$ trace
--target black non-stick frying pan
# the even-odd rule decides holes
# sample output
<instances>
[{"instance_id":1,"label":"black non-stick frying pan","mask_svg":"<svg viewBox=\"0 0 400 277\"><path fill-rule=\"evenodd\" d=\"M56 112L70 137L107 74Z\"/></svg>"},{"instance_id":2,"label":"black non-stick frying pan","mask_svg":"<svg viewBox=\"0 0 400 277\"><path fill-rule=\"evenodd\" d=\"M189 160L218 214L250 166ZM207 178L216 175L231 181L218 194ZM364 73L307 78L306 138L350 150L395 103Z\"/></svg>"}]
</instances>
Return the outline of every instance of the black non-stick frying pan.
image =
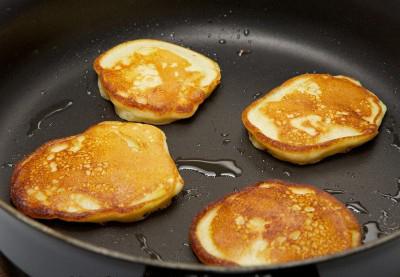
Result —
<instances>
[{"instance_id":1,"label":"black non-stick frying pan","mask_svg":"<svg viewBox=\"0 0 400 277\"><path fill-rule=\"evenodd\" d=\"M395 238L400 236L399 182L400 142L398 134L400 89L400 16L400 1L180 1L176 0L160 1L0 1L0 160L3 164L0 171L0 249L28 273L39 276L65 274L71 276L88 276L94 272L110 276L134 275L143 271L143 265L213 272L243 273L316 264L327 267L340 261L347 261L346 266L355 268L363 258L367 269L370 262L365 254L382 255L394 252ZM121 42L139 38L156 38L189 47L216 60L222 69L222 83L192 118L160 127L166 133L171 154L179 162L186 185L183 192L175 199L170 207L136 223L79 224L56 221L33 221L12 208L9 198L9 180L13 164L48 140L78 133L102 120L119 120L111 104L100 97L92 62L100 53ZM333 193L353 211L364 226L366 244L356 249L328 257L279 265L230 269L203 266L196 260L188 244L188 229L193 217L206 205L228 193L259 181L272 178L301 183L309 183ZM258 96L296 75L309 72L344 74L358 79L387 105L388 111L376 139L346 154L337 155L311 166L296 166L276 159L252 147L240 119L241 111ZM183 168L197 168L207 172L201 173ZM226 161L208 164L203 161ZM389 264L380 269L383 275Z\"/></svg>"}]
</instances>

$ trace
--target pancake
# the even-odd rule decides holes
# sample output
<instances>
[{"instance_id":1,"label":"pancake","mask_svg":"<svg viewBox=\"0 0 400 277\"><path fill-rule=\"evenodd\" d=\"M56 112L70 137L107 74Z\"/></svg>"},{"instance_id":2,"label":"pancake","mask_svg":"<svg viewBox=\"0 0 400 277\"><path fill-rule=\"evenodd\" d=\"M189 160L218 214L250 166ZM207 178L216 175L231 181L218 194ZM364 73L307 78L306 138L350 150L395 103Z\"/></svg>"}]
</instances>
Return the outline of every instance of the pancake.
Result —
<instances>
[{"instance_id":1,"label":"pancake","mask_svg":"<svg viewBox=\"0 0 400 277\"><path fill-rule=\"evenodd\" d=\"M256 148L267 151L276 158L298 164L308 164L315 163L328 156L347 151L372 139L378 134L378 129L386 111L386 106L371 92L365 88L357 81L345 76L333 76L326 74L305 74L293 78L285 82L248 106L242 113L242 121L249 134L250 140Z\"/></svg>"},{"instance_id":2,"label":"pancake","mask_svg":"<svg viewBox=\"0 0 400 277\"><path fill-rule=\"evenodd\" d=\"M164 133L154 126L135 123L125 123L108 121L97 124L80 134L47 142L19 163L14 170L11 181L11 200L18 209L30 217L44 219L59 219L67 221L88 222L127 221L135 221L154 211L168 206L172 197L179 193L183 186L183 182L174 163L169 154Z\"/></svg>"},{"instance_id":3,"label":"pancake","mask_svg":"<svg viewBox=\"0 0 400 277\"><path fill-rule=\"evenodd\" d=\"M275 264L307 259L320 256L332 254L360 245L361 231L359 224L352 214L344 205L329 194L310 185L291 184L276 180L271 180L262 182L230 195L210 205L197 215L192 224L190 231L190 240L192 249L201 262L209 265L240 266Z\"/></svg>"},{"instance_id":4,"label":"pancake","mask_svg":"<svg viewBox=\"0 0 400 277\"><path fill-rule=\"evenodd\" d=\"M94 68L99 77L98 82L100 92L103 98L110 100L114 104L115 110L119 117L126 120L154 124L166 124L176 120L190 117L195 113L199 106L212 92L219 83L221 78L219 65L212 60L194 51L166 42L147 39L141 39L122 43L112 48L101 55L94 61Z\"/></svg>"}]
</instances>

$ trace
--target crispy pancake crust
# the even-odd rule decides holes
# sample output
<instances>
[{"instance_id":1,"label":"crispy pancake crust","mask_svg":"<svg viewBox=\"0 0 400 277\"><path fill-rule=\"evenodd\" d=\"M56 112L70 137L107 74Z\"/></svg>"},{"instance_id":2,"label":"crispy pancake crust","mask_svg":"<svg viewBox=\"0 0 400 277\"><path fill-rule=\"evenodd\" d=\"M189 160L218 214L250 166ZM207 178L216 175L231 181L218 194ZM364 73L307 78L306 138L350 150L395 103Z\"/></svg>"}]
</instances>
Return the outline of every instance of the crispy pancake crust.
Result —
<instances>
[{"instance_id":1,"label":"crispy pancake crust","mask_svg":"<svg viewBox=\"0 0 400 277\"><path fill-rule=\"evenodd\" d=\"M387 108L373 93L362 87L359 82L345 76L333 76L326 74L305 74L292 78L248 106L242 113L242 121L249 134L250 139L255 147L267 151L277 158L283 160L298 164L308 164L317 162L326 157L341 152L346 152L374 138L378 134L378 130Z\"/></svg>"},{"instance_id":2,"label":"crispy pancake crust","mask_svg":"<svg viewBox=\"0 0 400 277\"><path fill-rule=\"evenodd\" d=\"M166 124L178 119L187 118L193 115L199 106L212 92L219 83L221 78L219 65L212 60L194 51L166 42L147 39L140 39L122 43L112 48L101 55L94 61L94 68L99 77L99 87L101 95L114 104L116 112L121 118L131 121L136 121L154 124Z\"/></svg>"},{"instance_id":3,"label":"crispy pancake crust","mask_svg":"<svg viewBox=\"0 0 400 277\"><path fill-rule=\"evenodd\" d=\"M50 219L59 219L67 221L94 222L117 221L134 221L142 219L148 213L168 206L172 197L179 193L183 185L183 181L172 159L169 154L164 133L156 127L143 124L114 122L110 121L97 124L80 134L47 142L19 163L14 170L11 181L11 199L14 205L25 214L33 218Z\"/></svg>"},{"instance_id":4,"label":"crispy pancake crust","mask_svg":"<svg viewBox=\"0 0 400 277\"><path fill-rule=\"evenodd\" d=\"M222 266L273 264L306 259L319 256L332 254L360 245L361 233L360 227L355 217L344 205L331 195L310 185L288 183L277 180L268 180L246 188L241 191L229 195L220 200L209 205L195 217L190 229L190 240L192 249L200 261L205 264Z\"/></svg>"}]
</instances>

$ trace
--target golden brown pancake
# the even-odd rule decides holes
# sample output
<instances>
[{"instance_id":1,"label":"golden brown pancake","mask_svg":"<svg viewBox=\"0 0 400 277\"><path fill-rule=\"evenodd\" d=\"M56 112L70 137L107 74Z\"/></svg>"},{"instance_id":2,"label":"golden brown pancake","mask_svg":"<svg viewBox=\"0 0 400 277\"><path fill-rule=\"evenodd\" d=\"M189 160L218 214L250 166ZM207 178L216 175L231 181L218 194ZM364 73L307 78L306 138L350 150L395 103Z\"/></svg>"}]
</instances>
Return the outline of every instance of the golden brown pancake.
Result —
<instances>
[{"instance_id":1,"label":"golden brown pancake","mask_svg":"<svg viewBox=\"0 0 400 277\"><path fill-rule=\"evenodd\" d=\"M308 164L317 162L326 157L341 152L345 152L374 138L378 133L378 129L386 111L386 106L371 92L365 88L357 81L345 76L333 76L326 74L305 74L293 78L287 81L247 107L242 114L242 121L249 133L250 140L255 147L267 151L277 158L283 160L298 164Z\"/></svg>"},{"instance_id":2,"label":"golden brown pancake","mask_svg":"<svg viewBox=\"0 0 400 277\"><path fill-rule=\"evenodd\" d=\"M221 76L218 64L206 57L194 51L166 42L147 39L141 39L122 43L112 48L101 55L94 61L94 68L99 78L98 82L101 95L113 103L118 116L129 121L134 121L155 124L166 124L179 119L191 117L195 112L200 104L208 97L219 83Z\"/></svg>"},{"instance_id":3,"label":"golden brown pancake","mask_svg":"<svg viewBox=\"0 0 400 277\"><path fill-rule=\"evenodd\" d=\"M150 125L109 121L97 124L80 134L51 141L43 145L19 163L14 170L11 181L11 199L15 206L25 214L33 218L50 219L59 219L67 221L94 222L117 221L134 221L142 219L148 213L168 206L172 198L182 190L183 182L174 163L169 154L164 133L159 129Z\"/></svg>"},{"instance_id":4,"label":"golden brown pancake","mask_svg":"<svg viewBox=\"0 0 400 277\"><path fill-rule=\"evenodd\" d=\"M360 245L361 231L357 220L345 206L331 195L312 186L286 183L278 180L265 181L231 194L207 207L197 215L192 224L190 232L190 238L192 249L201 262L211 265L218 265L231 266L238 265L243 266L281 263L312 258L336 253Z\"/></svg>"}]
</instances>

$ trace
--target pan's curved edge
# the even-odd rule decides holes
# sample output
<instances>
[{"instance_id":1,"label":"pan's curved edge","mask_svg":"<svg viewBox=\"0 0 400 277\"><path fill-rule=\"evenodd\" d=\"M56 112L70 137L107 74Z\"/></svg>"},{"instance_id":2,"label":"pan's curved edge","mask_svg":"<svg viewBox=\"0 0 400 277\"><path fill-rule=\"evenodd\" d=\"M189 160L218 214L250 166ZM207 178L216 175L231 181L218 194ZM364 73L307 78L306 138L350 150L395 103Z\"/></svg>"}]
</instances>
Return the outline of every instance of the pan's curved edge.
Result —
<instances>
[{"instance_id":1,"label":"pan's curved edge","mask_svg":"<svg viewBox=\"0 0 400 277\"><path fill-rule=\"evenodd\" d=\"M23 223L37 230L60 240L64 242L84 250L107 256L111 258L118 259L130 262L139 263L149 266L162 267L172 269L200 271L236 273L274 270L281 269L285 269L298 266L304 266L317 263L325 262L356 254L360 252L369 250L400 237L400 230L374 241L364 244L359 247L332 255L319 257L302 261L298 261L281 264L258 266L234 267L221 267L198 264L183 263L153 260L149 258L144 258L123 253L94 245L90 243L84 242L56 231L45 225L26 216L8 204L1 200L0 201L0 208Z\"/></svg>"}]
</instances>

